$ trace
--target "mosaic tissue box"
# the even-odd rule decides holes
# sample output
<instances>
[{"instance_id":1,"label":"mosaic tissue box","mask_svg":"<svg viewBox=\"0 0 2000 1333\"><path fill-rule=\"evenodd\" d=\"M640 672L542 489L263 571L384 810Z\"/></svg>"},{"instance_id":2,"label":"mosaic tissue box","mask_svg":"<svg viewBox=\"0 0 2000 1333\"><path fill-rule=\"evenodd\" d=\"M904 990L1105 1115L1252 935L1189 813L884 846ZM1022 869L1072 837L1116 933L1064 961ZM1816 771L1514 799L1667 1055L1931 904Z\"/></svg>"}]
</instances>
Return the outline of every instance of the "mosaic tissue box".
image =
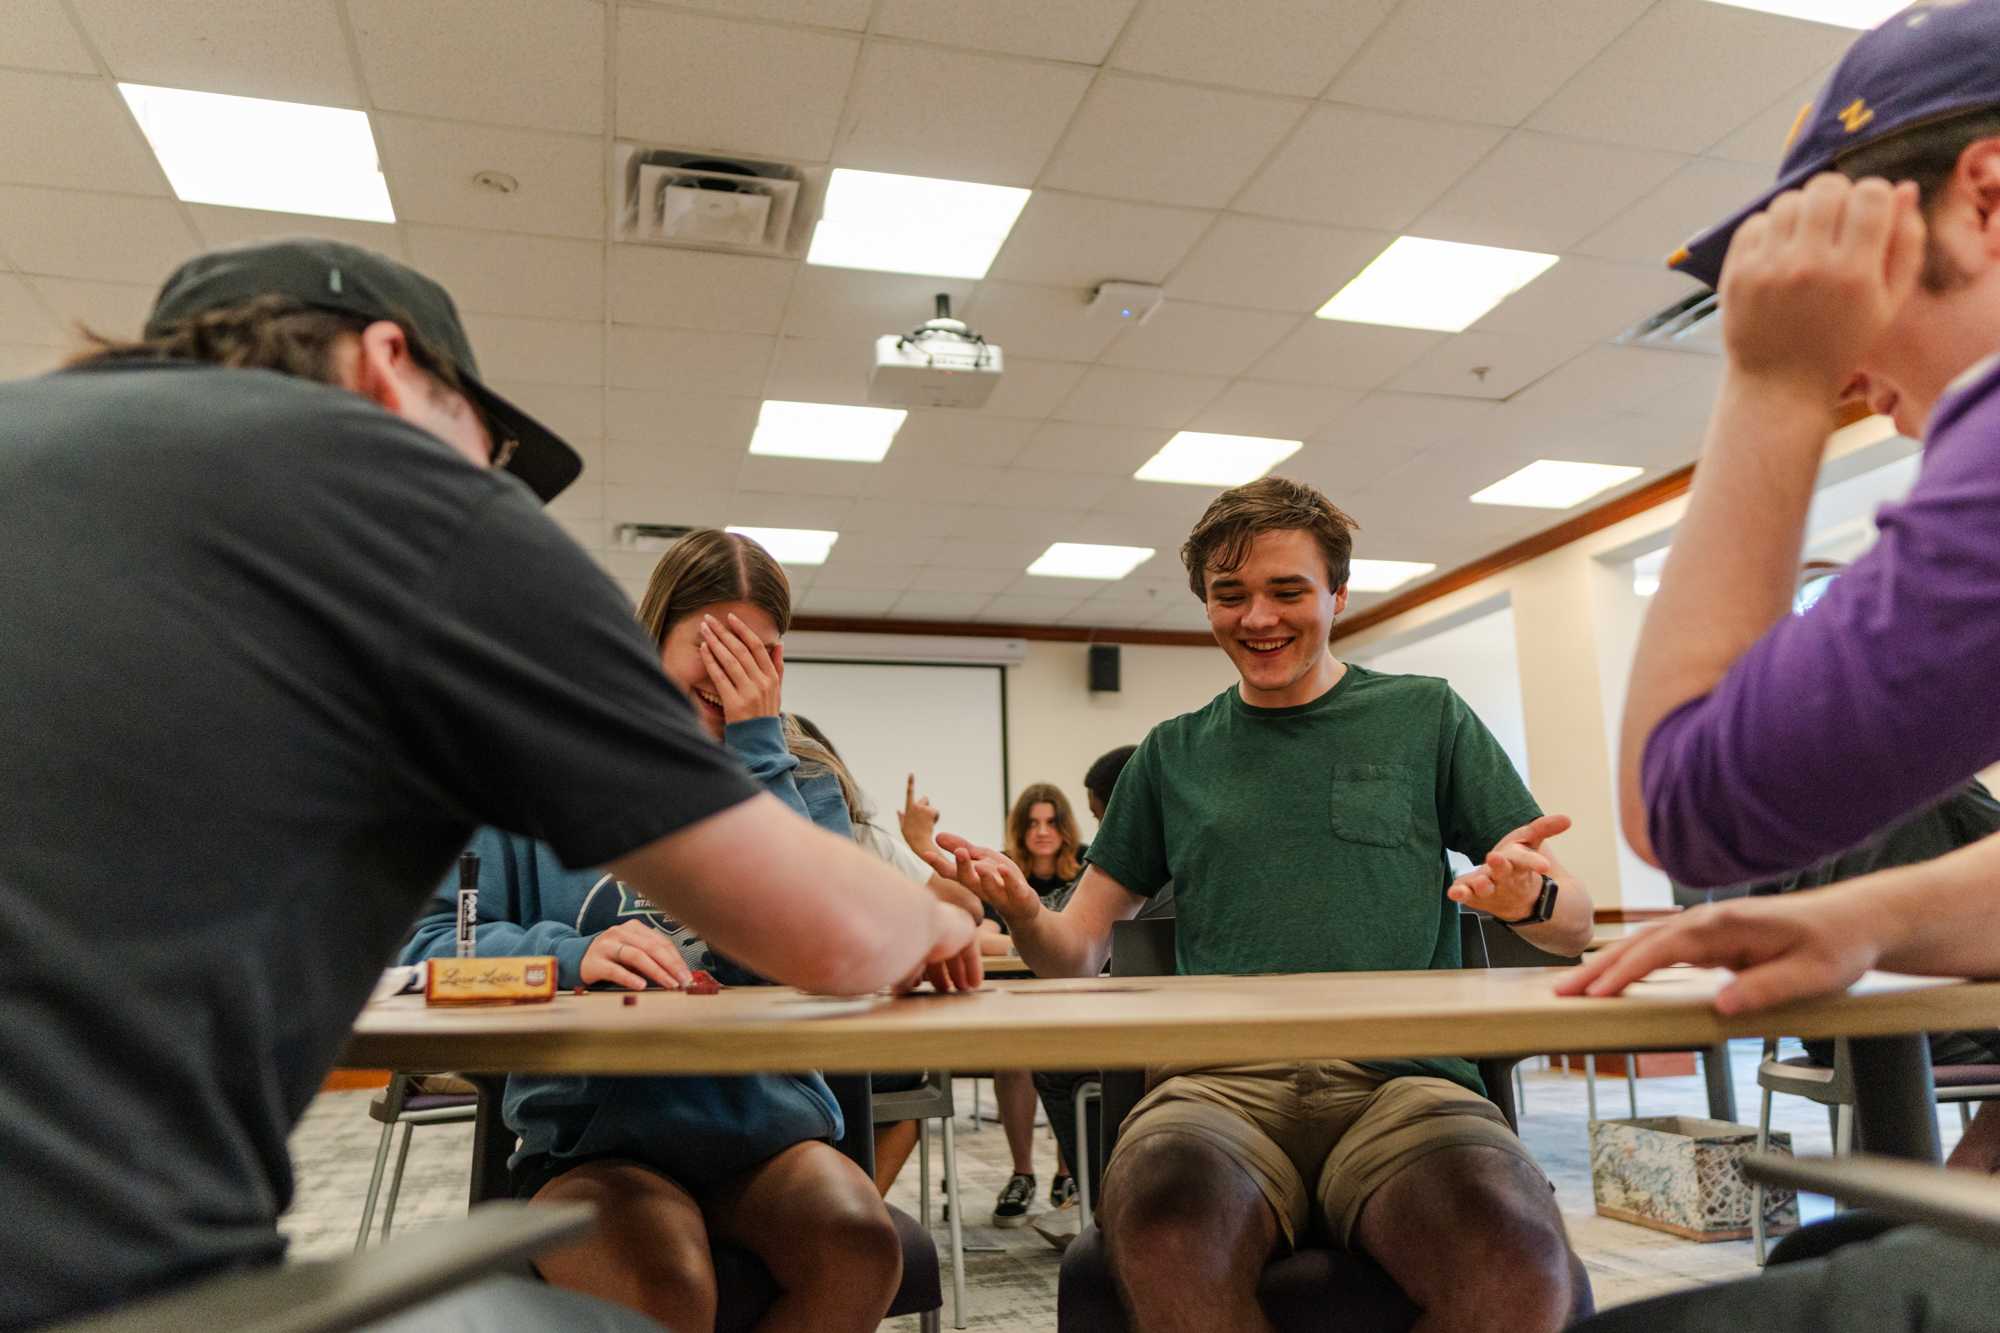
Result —
<instances>
[{"instance_id":1,"label":"mosaic tissue box","mask_svg":"<svg viewBox=\"0 0 2000 1333\"><path fill-rule=\"evenodd\" d=\"M1595 1121L1590 1126L1591 1171L1597 1213L1699 1241L1737 1240L1751 1235L1752 1186L1741 1173L1740 1160L1756 1148L1755 1129L1724 1121L1684 1116ZM1767 1187L1764 1202L1768 1234L1776 1235L1798 1226L1797 1193ZM1774 1131L1768 1150L1789 1155L1790 1135Z\"/></svg>"}]
</instances>

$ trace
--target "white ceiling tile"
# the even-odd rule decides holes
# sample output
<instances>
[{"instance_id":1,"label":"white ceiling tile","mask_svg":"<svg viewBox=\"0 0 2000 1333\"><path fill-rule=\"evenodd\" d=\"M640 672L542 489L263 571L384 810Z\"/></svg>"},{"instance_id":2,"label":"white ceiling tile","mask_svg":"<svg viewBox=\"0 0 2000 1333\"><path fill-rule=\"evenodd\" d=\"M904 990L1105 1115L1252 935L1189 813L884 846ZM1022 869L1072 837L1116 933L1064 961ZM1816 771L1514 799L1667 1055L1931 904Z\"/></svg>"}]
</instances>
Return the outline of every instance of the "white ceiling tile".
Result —
<instances>
[{"instance_id":1,"label":"white ceiling tile","mask_svg":"<svg viewBox=\"0 0 2000 1333\"><path fill-rule=\"evenodd\" d=\"M1119 67L1163 76L1301 96L1317 96L1394 6L1394 0L1349 0L1333 5L1320 0L1276 0L1258 5L1217 4L1210 0L1148 0L1119 42L1111 63Z\"/></svg>"},{"instance_id":2,"label":"white ceiling tile","mask_svg":"<svg viewBox=\"0 0 2000 1333\"><path fill-rule=\"evenodd\" d=\"M739 456L747 447L757 420L759 405L757 398L690 395L620 389L612 389L606 397L606 435L612 439L663 440L704 448L733 450Z\"/></svg>"},{"instance_id":3,"label":"white ceiling tile","mask_svg":"<svg viewBox=\"0 0 2000 1333\"><path fill-rule=\"evenodd\" d=\"M660 557L657 553L610 547L596 553L598 562L635 600L642 599L652 571L657 565Z\"/></svg>"},{"instance_id":4,"label":"white ceiling tile","mask_svg":"<svg viewBox=\"0 0 2000 1333\"><path fill-rule=\"evenodd\" d=\"M657 144L767 155L789 160L826 161L833 147L839 114L860 44L854 37L671 12L625 8L619 11L617 133Z\"/></svg>"},{"instance_id":5,"label":"white ceiling tile","mask_svg":"<svg viewBox=\"0 0 2000 1333\"><path fill-rule=\"evenodd\" d=\"M1387 387L1393 391L1504 400L1583 351L1593 339L1564 332L1531 336L1515 333L1464 332L1452 336L1389 381Z\"/></svg>"},{"instance_id":6,"label":"white ceiling tile","mask_svg":"<svg viewBox=\"0 0 2000 1333\"><path fill-rule=\"evenodd\" d=\"M1053 541L1072 539L1084 517L1084 511L982 504L970 507L955 541L999 541L1024 543L1028 551L1014 568L1017 575ZM1114 478L1091 480L1107 488L1115 484Z\"/></svg>"},{"instance_id":7,"label":"white ceiling tile","mask_svg":"<svg viewBox=\"0 0 2000 1333\"><path fill-rule=\"evenodd\" d=\"M776 339L757 335L644 328L627 325L611 325L609 341L609 383L620 388L654 389L664 392L752 397L759 396Z\"/></svg>"},{"instance_id":8,"label":"white ceiling tile","mask_svg":"<svg viewBox=\"0 0 2000 1333\"><path fill-rule=\"evenodd\" d=\"M1660 185L1689 159L1676 154L1592 143L1523 131L1512 134L1411 225L1412 233L1430 238L1548 252L1564 251Z\"/></svg>"},{"instance_id":9,"label":"white ceiling tile","mask_svg":"<svg viewBox=\"0 0 2000 1333\"><path fill-rule=\"evenodd\" d=\"M1771 171L1748 164L1700 159L1688 163L1656 190L1575 247L1581 253L1608 259L1663 266L1666 257L1691 236L1733 213L1771 186Z\"/></svg>"},{"instance_id":10,"label":"white ceiling tile","mask_svg":"<svg viewBox=\"0 0 2000 1333\"><path fill-rule=\"evenodd\" d=\"M788 336L821 339L850 339L871 349L875 338L888 333L906 333L933 316L936 293L950 295L954 309L962 311L977 285L965 280L895 274L811 265L800 266L785 313L784 331Z\"/></svg>"},{"instance_id":11,"label":"white ceiling tile","mask_svg":"<svg viewBox=\"0 0 2000 1333\"><path fill-rule=\"evenodd\" d=\"M1003 596L994 597L975 617L985 622L1037 624L1052 621L1074 610L1082 604L1083 596Z\"/></svg>"},{"instance_id":12,"label":"white ceiling tile","mask_svg":"<svg viewBox=\"0 0 2000 1333\"><path fill-rule=\"evenodd\" d=\"M13 380L39 375L56 369L63 359L63 353L54 348L15 343L0 343L0 380Z\"/></svg>"},{"instance_id":13,"label":"white ceiling tile","mask_svg":"<svg viewBox=\"0 0 2000 1333\"><path fill-rule=\"evenodd\" d=\"M1361 399L1359 391L1242 379L1237 379L1189 424L1190 429L1217 433L1256 435L1275 438L1307 439L1334 421Z\"/></svg>"},{"instance_id":14,"label":"white ceiling tile","mask_svg":"<svg viewBox=\"0 0 2000 1333\"><path fill-rule=\"evenodd\" d=\"M919 592L947 592L996 594L1018 581L1018 572L1010 569L976 569L927 568L916 571L908 585L909 590Z\"/></svg>"},{"instance_id":15,"label":"white ceiling tile","mask_svg":"<svg viewBox=\"0 0 2000 1333\"><path fill-rule=\"evenodd\" d=\"M807 615L879 617L886 615L895 604L901 594L896 590L874 591L827 588L817 578L812 587L800 600L795 612Z\"/></svg>"},{"instance_id":16,"label":"white ceiling tile","mask_svg":"<svg viewBox=\"0 0 2000 1333\"><path fill-rule=\"evenodd\" d=\"M1389 440L1350 437L1331 442L1309 443L1277 469L1283 476L1315 486L1350 513L1349 497L1407 463L1418 452ZM1364 532L1372 526L1372 522L1364 524Z\"/></svg>"},{"instance_id":17,"label":"white ceiling tile","mask_svg":"<svg viewBox=\"0 0 2000 1333\"><path fill-rule=\"evenodd\" d=\"M401 229L396 225L209 205L187 205L187 210L204 242L211 247L306 235L338 240L399 259L408 259Z\"/></svg>"},{"instance_id":18,"label":"white ceiling tile","mask_svg":"<svg viewBox=\"0 0 2000 1333\"><path fill-rule=\"evenodd\" d=\"M580 546L588 550L604 550L609 539L607 523L601 518L580 518L562 514L551 513L550 517Z\"/></svg>"},{"instance_id":19,"label":"white ceiling tile","mask_svg":"<svg viewBox=\"0 0 2000 1333\"><path fill-rule=\"evenodd\" d=\"M1087 369L1080 364L1030 359L1009 353L1006 358L1004 375L981 411L998 416L1038 419L1049 417L1075 388Z\"/></svg>"},{"instance_id":20,"label":"white ceiling tile","mask_svg":"<svg viewBox=\"0 0 2000 1333\"><path fill-rule=\"evenodd\" d=\"M1098 605L1136 603L1150 614L1158 611L1167 602L1191 600L1191 593L1178 558L1179 539L1175 539L1170 550L1167 545L1155 545L1158 553L1127 578L1106 583L1089 599Z\"/></svg>"},{"instance_id":21,"label":"white ceiling tile","mask_svg":"<svg viewBox=\"0 0 2000 1333\"><path fill-rule=\"evenodd\" d=\"M427 0L420 5L401 0L347 0L350 21L360 53L363 77L375 107L531 128L599 133L604 127L604 9L599 0Z\"/></svg>"},{"instance_id":22,"label":"white ceiling tile","mask_svg":"<svg viewBox=\"0 0 2000 1333\"><path fill-rule=\"evenodd\" d=\"M604 484L600 476L586 475L580 477L545 506L548 513L576 520L602 519L604 515Z\"/></svg>"},{"instance_id":23,"label":"white ceiling tile","mask_svg":"<svg viewBox=\"0 0 2000 1333\"><path fill-rule=\"evenodd\" d=\"M1118 482L1116 477L1015 466L1004 469L994 485L979 497L982 504L1002 506L1011 510L1038 510L1047 512L1066 525L1070 520L1059 517L1066 512L1080 512L1091 508Z\"/></svg>"},{"instance_id":24,"label":"white ceiling tile","mask_svg":"<svg viewBox=\"0 0 2000 1333\"><path fill-rule=\"evenodd\" d=\"M991 278L1093 290L1103 281L1117 280L1156 284L1165 280L1216 216L1213 212L1132 203L1036 189L989 273Z\"/></svg>"},{"instance_id":25,"label":"white ceiling tile","mask_svg":"<svg viewBox=\"0 0 2000 1333\"><path fill-rule=\"evenodd\" d=\"M1162 610L1146 623L1149 628L1186 631L1192 633L1204 633L1210 628L1206 612L1201 605L1190 600L1187 604L1175 604Z\"/></svg>"},{"instance_id":26,"label":"white ceiling tile","mask_svg":"<svg viewBox=\"0 0 2000 1333\"><path fill-rule=\"evenodd\" d=\"M49 347L67 347L72 340L63 322L53 317L37 295L18 277L0 273L0 340L10 344Z\"/></svg>"},{"instance_id":27,"label":"white ceiling tile","mask_svg":"<svg viewBox=\"0 0 2000 1333\"><path fill-rule=\"evenodd\" d=\"M904 593L891 612L895 618L940 621L960 621L970 619L991 599L988 595L981 593L947 592Z\"/></svg>"},{"instance_id":28,"label":"white ceiling tile","mask_svg":"<svg viewBox=\"0 0 2000 1333\"><path fill-rule=\"evenodd\" d=\"M1107 74L1095 83L1043 178L1043 184L1078 192L1213 209L1228 202L1302 114L1303 103Z\"/></svg>"},{"instance_id":29,"label":"white ceiling tile","mask_svg":"<svg viewBox=\"0 0 2000 1333\"><path fill-rule=\"evenodd\" d=\"M1186 596L1186 585L1179 570L1177 553L1189 534L1191 517L1144 512L1113 512L1101 506L1085 516L1084 526L1078 529L1088 542L1151 547L1174 556L1162 576L1171 573L1173 586L1168 591L1175 595ZM1106 590L1105 595L1112 595L1121 583ZM1203 492L1204 504L1209 495Z\"/></svg>"},{"instance_id":30,"label":"white ceiling tile","mask_svg":"<svg viewBox=\"0 0 2000 1333\"><path fill-rule=\"evenodd\" d=\"M110 83L101 80L0 70L0 177L0 181L80 189L155 195L167 194L164 177L126 107Z\"/></svg>"},{"instance_id":31,"label":"white ceiling tile","mask_svg":"<svg viewBox=\"0 0 2000 1333\"><path fill-rule=\"evenodd\" d=\"M728 489L700 490L687 486L652 487L606 486L604 519L610 524L638 522L714 527L737 521L731 514L732 494ZM657 563L657 554L648 554L647 561Z\"/></svg>"},{"instance_id":32,"label":"white ceiling tile","mask_svg":"<svg viewBox=\"0 0 2000 1333\"><path fill-rule=\"evenodd\" d=\"M940 5L931 0L882 0L874 21L874 30L881 34L920 39L945 45L1070 61L1083 65L1100 65L1138 0L1012 0L1004 5Z\"/></svg>"},{"instance_id":33,"label":"white ceiling tile","mask_svg":"<svg viewBox=\"0 0 2000 1333\"><path fill-rule=\"evenodd\" d=\"M476 314L463 319L483 373L498 379L528 379L566 385L596 385L604 382L603 329L601 324L551 321Z\"/></svg>"},{"instance_id":34,"label":"white ceiling tile","mask_svg":"<svg viewBox=\"0 0 2000 1333\"><path fill-rule=\"evenodd\" d=\"M1170 430L1156 427L1128 427L1049 420L1036 427L1027 448L1015 459L1016 465L1044 472L1057 472L1128 478L1170 439Z\"/></svg>"},{"instance_id":35,"label":"white ceiling tile","mask_svg":"<svg viewBox=\"0 0 2000 1333\"><path fill-rule=\"evenodd\" d=\"M97 74L97 68L82 40L70 22L59 0L13 0L7 11L7 40L5 63L18 68L88 74Z\"/></svg>"},{"instance_id":36,"label":"white ceiling tile","mask_svg":"<svg viewBox=\"0 0 2000 1333\"><path fill-rule=\"evenodd\" d=\"M682 7L746 18L758 18L859 31L867 27L871 0L687 0Z\"/></svg>"},{"instance_id":37,"label":"white ceiling tile","mask_svg":"<svg viewBox=\"0 0 2000 1333\"><path fill-rule=\"evenodd\" d=\"M1632 347L1598 346L1588 351L1519 395L1513 405L1529 411L1551 411L1572 415L1640 411L1665 394L1705 392L1713 359L1689 353Z\"/></svg>"},{"instance_id":38,"label":"white ceiling tile","mask_svg":"<svg viewBox=\"0 0 2000 1333\"><path fill-rule=\"evenodd\" d=\"M1407 0L1377 32L1361 56L1344 69L1327 94L1330 100L1401 112L1498 125L1517 125L1639 16L1654 0L1483 0L1476 5L1457 0Z\"/></svg>"},{"instance_id":39,"label":"white ceiling tile","mask_svg":"<svg viewBox=\"0 0 2000 1333\"><path fill-rule=\"evenodd\" d=\"M948 503L883 499L863 499L856 504L849 521L855 531L880 535L886 540L933 539L954 536L968 510ZM883 558L890 561L906 559L901 547L897 547L898 554ZM858 550L848 552L857 560L862 558Z\"/></svg>"},{"instance_id":40,"label":"white ceiling tile","mask_svg":"<svg viewBox=\"0 0 2000 1333\"><path fill-rule=\"evenodd\" d=\"M333 0L74 0L78 18L114 77L123 81L287 101L353 107L362 103Z\"/></svg>"},{"instance_id":41,"label":"white ceiling tile","mask_svg":"<svg viewBox=\"0 0 2000 1333\"><path fill-rule=\"evenodd\" d=\"M988 467L968 467L936 461L915 453L901 454L893 447L882 463L870 467L868 498L901 502L929 502L964 505L976 504L1000 475L1001 469Z\"/></svg>"},{"instance_id":42,"label":"white ceiling tile","mask_svg":"<svg viewBox=\"0 0 2000 1333\"><path fill-rule=\"evenodd\" d=\"M159 289L159 284L113 283L54 277L29 277L27 281L48 307L56 312L63 326L68 328L79 322L94 332L108 337L129 339L138 337Z\"/></svg>"},{"instance_id":43,"label":"white ceiling tile","mask_svg":"<svg viewBox=\"0 0 2000 1333\"><path fill-rule=\"evenodd\" d=\"M731 500L726 521L727 525L773 526L839 531L854 502L848 498L739 492Z\"/></svg>"},{"instance_id":44,"label":"white ceiling tile","mask_svg":"<svg viewBox=\"0 0 2000 1333\"><path fill-rule=\"evenodd\" d=\"M1085 296L1074 288L1049 288L990 281L982 285L963 315L975 330L1010 354L1017 350L1038 357L1076 361L1093 361L1122 331L1117 322L1089 314Z\"/></svg>"},{"instance_id":45,"label":"white ceiling tile","mask_svg":"<svg viewBox=\"0 0 2000 1333\"><path fill-rule=\"evenodd\" d=\"M410 224L403 229L413 265L445 286L461 310L562 320L586 320L603 318L603 249L600 244L581 240Z\"/></svg>"},{"instance_id":46,"label":"white ceiling tile","mask_svg":"<svg viewBox=\"0 0 2000 1333\"><path fill-rule=\"evenodd\" d=\"M1179 428L1214 399L1226 383L1225 377L1187 374L1169 374L1143 370L1099 366L1089 369L1057 412L1065 420L1123 425L1140 425Z\"/></svg>"},{"instance_id":47,"label":"white ceiling tile","mask_svg":"<svg viewBox=\"0 0 2000 1333\"><path fill-rule=\"evenodd\" d=\"M870 489L870 473L877 464L858 462L801 459L745 455L740 459L736 483L739 490L797 495L858 497Z\"/></svg>"},{"instance_id":48,"label":"white ceiling tile","mask_svg":"<svg viewBox=\"0 0 2000 1333\"><path fill-rule=\"evenodd\" d=\"M1146 515L1164 522L1170 522L1184 534L1224 488L1152 482L1128 479L1117 483L1100 501L1096 509L1103 512Z\"/></svg>"},{"instance_id":49,"label":"white ceiling tile","mask_svg":"<svg viewBox=\"0 0 2000 1333\"><path fill-rule=\"evenodd\" d=\"M1315 107L1298 131L1259 173L1234 206L1243 211L1346 226L1399 232L1500 141L1503 131L1489 127L1420 120L1365 109L1323 105Z\"/></svg>"},{"instance_id":50,"label":"white ceiling tile","mask_svg":"<svg viewBox=\"0 0 2000 1333\"><path fill-rule=\"evenodd\" d=\"M912 586L918 570L908 562L872 562L844 559L837 561L833 558L834 552L847 553L850 533L845 532L815 579L815 586L823 590L859 590L899 592Z\"/></svg>"},{"instance_id":51,"label":"white ceiling tile","mask_svg":"<svg viewBox=\"0 0 2000 1333\"><path fill-rule=\"evenodd\" d=\"M1772 88L1789 86L1836 60L1853 38L1853 30L1801 21L1707 0L1663 0L1628 29L1527 120L1530 127L1613 142L1698 153L1768 106Z\"/></svg>"},{"instance_id":52,"label":"white ceiling tile","mask_svg":"<svg viewBox=\"0 0 2000 1333\"><path fill-rule=\"evenodd\" d=\"M1046 542L1034 540L1001 540L948 542L933 558L931 565L938 568L1004 570L1017 575L1045 548Z\"/></svg>"},{"instance_id":53,"label":"white ceiling tile","mask_svg":"<svg viewBox=\"0 0 2000 1333\"><path fill-rule=\"evenodd\" d=\"M893 448L907 456L915 456L934 462L977 467L1004 467L1018 459L1036 428L1033 422L950 409L912 409L896 436Z\"/></svg>"},{"instance_id":54,"label":"white ceiling tile","mask_svg":"<svg viewBox=\"0 0 2000 1333\"><path fill-rule=\"evenodd\" d=\"M1308 319L1248 371L1252 378L1362 390L1374 388L1405 368L1446 336L1435 332L1314 319Z\"/></svg>"},{"instance_id":55,"label":"white ceiling tile","mask_svg":"<svg viewBox=\"0 0 2000 1333\"><path fill-rule=\"evenodd\" d=\"M1694 279L1658 266L1622 264L1584 257L1568 256L1492 310L1474 325L1472 331L1545 336L1571 333L1589 339L1608 339L1702 287Z\"/></svg>"},{"instance_id":56,"label":"white ceiling tile","mask_svg":"<svg viewBox=\"0 0 2000 1333\"><path fill-rule=\"evenodd\" d=\"M202 248L174 201L159 198L34 189L25 187L0 187L0 252L25 272L158 285L175 266Z\"/></svg>"},{"instance_id":57,"label":"white ceiling tile","mask_svg":"<svg viewBox=\"0 0 2000 1333\"><path fill-rule=\"evenodd\" d=\"M1093 71L1080 67L873 41L862 56L834 160L843 167L1018 186L1033 184L1084 95Z\"/></svg>"},{"instance_id":58,"label":"white ceiling tile","mask_svg":"<svg viewBox=\"0 0 2000 1333\"><path fill-rule=\"evenodd\" d=\"M1371 393L1314 441L1338 446L1361 445L1379 441L1408 455L1443 445L1454 445L1491 438L1505 414L1504 405L1486 400L1385 392Z\"/></svg>"},{"instance_id":59,"label":"white ceiling tile","mask_svg":"<svg viewBox=\"0 0 2000 1333\"><path fill-rule=\"evenodd\" d=\"M1174 301L1159 309L1143 326L1125 330L1100 358L1105 365L1231 376L1242 373L1296 327L1300 319L1296 314Z\"/></svg>"},{"instance_id":60,"label":"white ceiling tile","mask_svg":"<svg viewBox=\"0 0 2000 1333\"><path fill-rule=\"evenodd\" d=\"M611 486L681 486L687 490L734 490L745 459L741 448L714 448L697 439L682 444L679 430L666 430L651 440L605 440L604 445L604 484Z\"/></svg>"},{"instance_id":61,"label":"white ceiling tile","mask_svg":"<svg viewBox=\"0 0 2000 1333\"><path fill-rule=\"evenodd\" d=\"M1098 598L1091 598L1062 618L1060 623L1073 626L1113 629L1142 628L1154 617L1160 613L1157 607L1135 603L1106 603Z\"/></svg>"},{"instance_id":62,"label":"white ceiling tile","mask_svg":"<svg viewBox=\"0 0 2000 1333\"><path fill-rule=\"evenodd\" d=\"M372 117L385 174L398 217L404 221L595 239L604 236L605 155L599 139L528 130L439 121L379 112ZM519 187L506 195L474 182L474 175L491 169L514 177Z\"/></svg>"},{"instance_id":63,"label":"white ceiling tile","mask_svg":"<svg viewBox=\"0 0 2000 1333\"><path fill-rule=\"evenodd\" d=\"M859 405L867 402L871 347L858 340L833 341L785 338L778 340L777 355L763 384L763 397L783 401L818 402Z\"/></svg>"},{"instance_id":64,"label":"white ceiling tile","mask_svg":"<svg viewBox=\"0 0 2000 1333\"><path fill-rule=\"evenodd\" d=\"M776 334L781 326L797 262L626 244L612 246L608 287L612 319L621 323Z\"/></svg>"},{"instance_id":65,"label":"white ceiling tile","mask_svg":"<svg viewBox=\"0 0 2000 1333\"><path fill-rule=\"evenodd\" d=\"M491 382L493 388L522 410L573 444L579 439L601 439L604 434L604 396L601 389L510 380L503 382Z\"/></svg>"},{"instance_id":66,"label":"white ceiling tile","mask_svg":"<svg viewBox=\"0 0 2000 1333\"><path fill-rule=\"evenodd\" d=\"M1708 156L1765 166L1773 178L1785 152L1793 126L1798 123L1802 110L1815 100L1831 74L1829 69L1817 72L1774 101L1720 141L1705 149Z\"/></svg>"},{"instance_id":67,"label":"white ceiling tile","mask_svg":"<svg viewBox=\"0 0 2000 1333\"><path fill-rule=\"evenodd\" d=\"M1395 239L1391 233L1312 226L1226 213L1175 272L1167 287L1168 298L1300 312L1315 310Z\"/></svg>"},{"instance_id":68,"label":"white ceiling tile","mask_svg":"<svg viewBox=\"0 0 2000 1333\"><path fill-rule=\"evenodd\" d=\"M903 563L915 569L931 558L946 543L943 537L912 532L874 532L862 527L858 516L876 502L864 501L858 502L841 530L842 535L828 558L828 569L850 559L859 564Z\"/></svg>"}]
</instances>

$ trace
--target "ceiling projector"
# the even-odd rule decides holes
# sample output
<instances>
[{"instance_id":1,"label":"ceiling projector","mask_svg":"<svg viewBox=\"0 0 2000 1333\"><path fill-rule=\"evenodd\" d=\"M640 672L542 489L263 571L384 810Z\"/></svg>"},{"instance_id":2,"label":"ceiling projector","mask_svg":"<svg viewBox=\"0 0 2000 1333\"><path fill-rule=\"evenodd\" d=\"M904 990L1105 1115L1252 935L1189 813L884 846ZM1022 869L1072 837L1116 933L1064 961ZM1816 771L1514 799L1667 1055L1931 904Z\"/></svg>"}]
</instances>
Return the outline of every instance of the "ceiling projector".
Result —
<instances>
[{"instance_id":1,"label":"ceiling projector","mask_svg":"<svg viewBox=\"0 0 2000 1333\"><path fill-rule=\"evenodd\" d=\"M908 407L979 407L987 401L1002 375L1002 348L989 343L950 313L950 297L942 292L936 296L936 316L906 335L888 334L876 339L868 395L871 404Z\"/></svg>"}]
</instances>

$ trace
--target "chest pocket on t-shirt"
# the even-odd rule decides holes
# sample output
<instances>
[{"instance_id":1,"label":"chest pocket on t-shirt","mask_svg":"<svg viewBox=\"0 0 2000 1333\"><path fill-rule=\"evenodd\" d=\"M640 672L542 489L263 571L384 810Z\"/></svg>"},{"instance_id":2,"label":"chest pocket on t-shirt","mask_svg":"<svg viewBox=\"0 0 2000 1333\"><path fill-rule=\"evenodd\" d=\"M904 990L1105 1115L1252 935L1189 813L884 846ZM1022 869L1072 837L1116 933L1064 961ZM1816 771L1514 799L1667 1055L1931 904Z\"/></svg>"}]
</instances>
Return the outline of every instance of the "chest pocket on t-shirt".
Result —
<instances>
[{"instance_id":1,"label":"chest pocket on t-shirt","mask_svg":"<svg viewBox=\"0 0 2000 1333\"><path fill-rule=\"evenodd\" d=\"M1400 847L1406 845L1412 833L1413 818L1410 794L1411 773L1405 766L1381 764L1334 765L1331 775L1330 823L1336 836L1347 841L1379 847Z\"/></svg>"}]
</instances>

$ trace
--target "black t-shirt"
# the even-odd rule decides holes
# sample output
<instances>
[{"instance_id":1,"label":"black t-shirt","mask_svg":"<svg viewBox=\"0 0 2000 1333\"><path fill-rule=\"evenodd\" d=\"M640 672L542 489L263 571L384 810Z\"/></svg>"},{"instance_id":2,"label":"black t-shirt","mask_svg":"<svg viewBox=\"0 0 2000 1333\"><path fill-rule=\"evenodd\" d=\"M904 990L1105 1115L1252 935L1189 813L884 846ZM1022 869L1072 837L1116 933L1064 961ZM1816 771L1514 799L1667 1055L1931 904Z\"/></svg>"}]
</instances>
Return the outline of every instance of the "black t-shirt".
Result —
<instances>
[{"instance_id":1,"label":"black t-shirt","mask_svg":"<svg viewBox=\"0 0 2000 1333\"><path fill-rule=\"evenodd\" d=\"M599 865L756 793L748 775L701 731L615 587L507 475L473 467L439 440L351 393L272 373L171 364L85 370L0 385L0 934L0 1198L0 1329L110 1304L225 1264L274 1258L283 1246L274 1224L293 1190L285 1141L411 918L476 826L487 823L549 842L571 866Z\"/></svg>"}]
</instances>

